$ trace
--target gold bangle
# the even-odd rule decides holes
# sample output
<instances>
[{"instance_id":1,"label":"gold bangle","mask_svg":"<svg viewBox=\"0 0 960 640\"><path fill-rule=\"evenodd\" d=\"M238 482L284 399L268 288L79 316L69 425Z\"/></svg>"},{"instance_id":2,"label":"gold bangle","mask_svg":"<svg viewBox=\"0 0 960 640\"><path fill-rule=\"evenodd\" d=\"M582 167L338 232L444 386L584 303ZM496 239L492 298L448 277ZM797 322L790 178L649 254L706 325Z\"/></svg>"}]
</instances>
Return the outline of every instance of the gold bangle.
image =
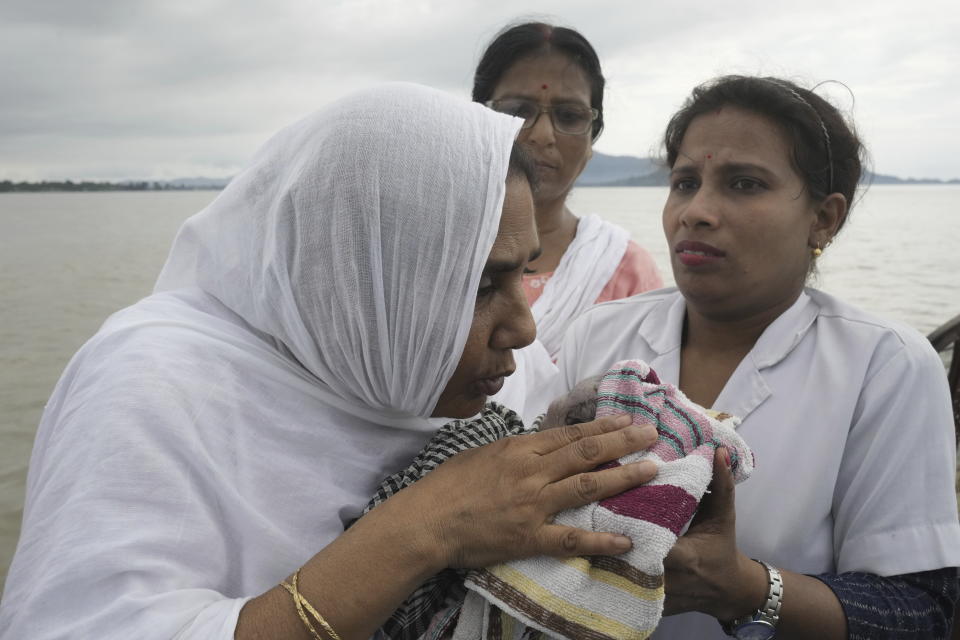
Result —
<instances>
[{"instance_id":1,"label":"gold bangle","mask_svg":"<svg viewBox=\"0 0 960 640\"><path fill-rule=\"evenodd\" d=\"M285 582L281 582L281 586L285 588L292 595L297 612L302 622L315 640L324 640L322 636L315 629L308 618L301 602L302 597L299 593L297 587L298 572L293 575L293 586Z\"/></svg>"},{"instance_id":2,"label":"gold bangle","mask_svg":"<svg viewBox=\"0 0 960 640\"><path fill-rule=\"evenodd\" d=\"M292 585L285 582L280 583L292 596L299 616L304 624L315 640L324 640L311 623L306 614L307 611L333 640L342 640L332 627L324 618L306 599L298 590L298 582L300 570L299 569L293 574L292 581Z\"/></svg>"}]
</instances>

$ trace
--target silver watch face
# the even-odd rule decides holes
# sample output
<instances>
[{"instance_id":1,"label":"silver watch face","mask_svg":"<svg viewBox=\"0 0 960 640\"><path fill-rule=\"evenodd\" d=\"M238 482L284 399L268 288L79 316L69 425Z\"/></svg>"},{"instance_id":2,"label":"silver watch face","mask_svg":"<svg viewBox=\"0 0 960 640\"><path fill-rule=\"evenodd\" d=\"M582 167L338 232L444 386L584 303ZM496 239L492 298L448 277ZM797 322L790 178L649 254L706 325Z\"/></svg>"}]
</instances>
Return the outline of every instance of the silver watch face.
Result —
<instances>
[{"instance_id":1,"label":"silver watch face","mask_svg":"<svg viewBox=\"0 0 960 640\"><path fill-rule=\"evenodd\" d=\"M736 640L769 640L773 638L775 633L775 628L766 621L757 620L748 622L741 625L736 628L733 635Z\"/></svg>"}]
</instances>

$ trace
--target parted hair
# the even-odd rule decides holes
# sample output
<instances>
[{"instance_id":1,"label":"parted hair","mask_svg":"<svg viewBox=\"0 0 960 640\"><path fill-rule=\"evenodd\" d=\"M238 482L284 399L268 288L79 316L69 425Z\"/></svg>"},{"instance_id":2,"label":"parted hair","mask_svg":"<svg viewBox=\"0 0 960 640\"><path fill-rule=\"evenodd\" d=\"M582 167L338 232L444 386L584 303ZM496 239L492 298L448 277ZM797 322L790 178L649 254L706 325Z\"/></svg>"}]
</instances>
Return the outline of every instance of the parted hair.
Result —
<instances>
[{"instance_id":1,"label":"parted hair","mask_svg":"<svg viewBox=\"0 0 960 640\"><path fill-rule=\"evenodd\" d=\"M483 53L475 71L472 98L476 102L485 103L491 99L499 81L512 65L524 58L543 53L558 52L565 55L585 72L590 83L591 107L596 108L599 114L592 126L592 139L596 141L603 128L603 99L605 80L596 51L583 35L572 29L539 22L530 22L507 27L492 40Z\"/></svg>"}]
</instances>

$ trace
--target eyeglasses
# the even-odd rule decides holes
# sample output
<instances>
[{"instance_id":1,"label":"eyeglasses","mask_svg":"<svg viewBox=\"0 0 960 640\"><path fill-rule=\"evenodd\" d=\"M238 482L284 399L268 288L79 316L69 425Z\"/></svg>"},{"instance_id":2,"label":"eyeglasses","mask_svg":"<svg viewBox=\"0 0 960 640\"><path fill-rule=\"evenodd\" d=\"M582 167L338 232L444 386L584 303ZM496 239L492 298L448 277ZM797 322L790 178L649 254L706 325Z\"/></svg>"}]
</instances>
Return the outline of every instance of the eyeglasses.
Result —
<instances>
[{"instance_id":1,"label":"eyeglasses","mask_svg":"<svg viewBox=\"0 0 960 640\"><path fill-rule=\"evenodd\" d=\"M518 98L491 100L484 104L495 111L525 119L521 129L531 129L542 114L549 113L553 127L558 133L570 135L582 135L591 129L593 123L599 116L599 111L595 108L591 108L577 104L558 104L551 106L542 106L535 101Z\"/></svg>"}]
</instances>

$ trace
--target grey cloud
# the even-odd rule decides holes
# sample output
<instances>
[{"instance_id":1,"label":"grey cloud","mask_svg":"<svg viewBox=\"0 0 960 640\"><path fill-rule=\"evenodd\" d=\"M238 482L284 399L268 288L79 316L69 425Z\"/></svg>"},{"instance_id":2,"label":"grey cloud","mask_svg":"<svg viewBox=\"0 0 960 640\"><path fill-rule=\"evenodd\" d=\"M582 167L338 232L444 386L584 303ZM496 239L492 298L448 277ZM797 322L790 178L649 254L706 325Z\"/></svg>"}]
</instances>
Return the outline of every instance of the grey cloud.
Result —
<instances>
[{"instance_id":1,"label":"grey cloud","mask_svg":"<svg viewBox=\"0 0 960 640\"><path fill-rule=\"evenodd\" d=\"M51 26L64 29L82 29L101 30L107 27L120 27L140 20L143 15L143 4L137 2L121 0L98 0L94 2L76 2L69 0L45 0L41 2L32 2L28 0L11 0L0 4L0 22L7 26L32 26L36 25Z\"/></svg>"},{"instance_id":2,"label":"grey cloud","mask_svg":"<svg viewBox=\"0 0 960 640\"><path fill-rule=\"evenodd\" d=\"M65 140L91 160L76 167L112 174L125 168L137 177L210 162L211 168L237 166L251 146L231 144L231 140L263 140L274 128L356 87L385 80L411 80L467 95L472 79L472 69L485 43L508 21L540 17L579 28L598 47L609 79L608 128L597 149L607 152L643 154L657 138L668 116L694 84L716 73L733 71L786 73L812 82L834 77L848 83L857 99L856 114L875 138L882 169L912 154L888 152L904 142L900 131L931 124L914 118L922 109L951 120L960 92L951 79L957 58L958 9L938 0L906 13L901 4L877 2L861 6L814 0L792 9L754 0L707 3L695 1L632 3L603 0L594 3L536 0L517 10L515 3L499 0L442 3L434 0L250 1L205 0L158 2L112 0L93 2L8 0L0 5L0 55L10 62L0 67L0 143L5 155L0 172L38 175L50 170L67 171L57 140ZM915 136L932 147L925 157L940 157L939 149L960 145L960 133L949 129L937 136ZM960 165L944 153L939 176L960 175ZM110 145L137 146L137 153L121 158ZM876 128L877 122L898 122L896 131Z\"/></svg>"}]
</instances>

